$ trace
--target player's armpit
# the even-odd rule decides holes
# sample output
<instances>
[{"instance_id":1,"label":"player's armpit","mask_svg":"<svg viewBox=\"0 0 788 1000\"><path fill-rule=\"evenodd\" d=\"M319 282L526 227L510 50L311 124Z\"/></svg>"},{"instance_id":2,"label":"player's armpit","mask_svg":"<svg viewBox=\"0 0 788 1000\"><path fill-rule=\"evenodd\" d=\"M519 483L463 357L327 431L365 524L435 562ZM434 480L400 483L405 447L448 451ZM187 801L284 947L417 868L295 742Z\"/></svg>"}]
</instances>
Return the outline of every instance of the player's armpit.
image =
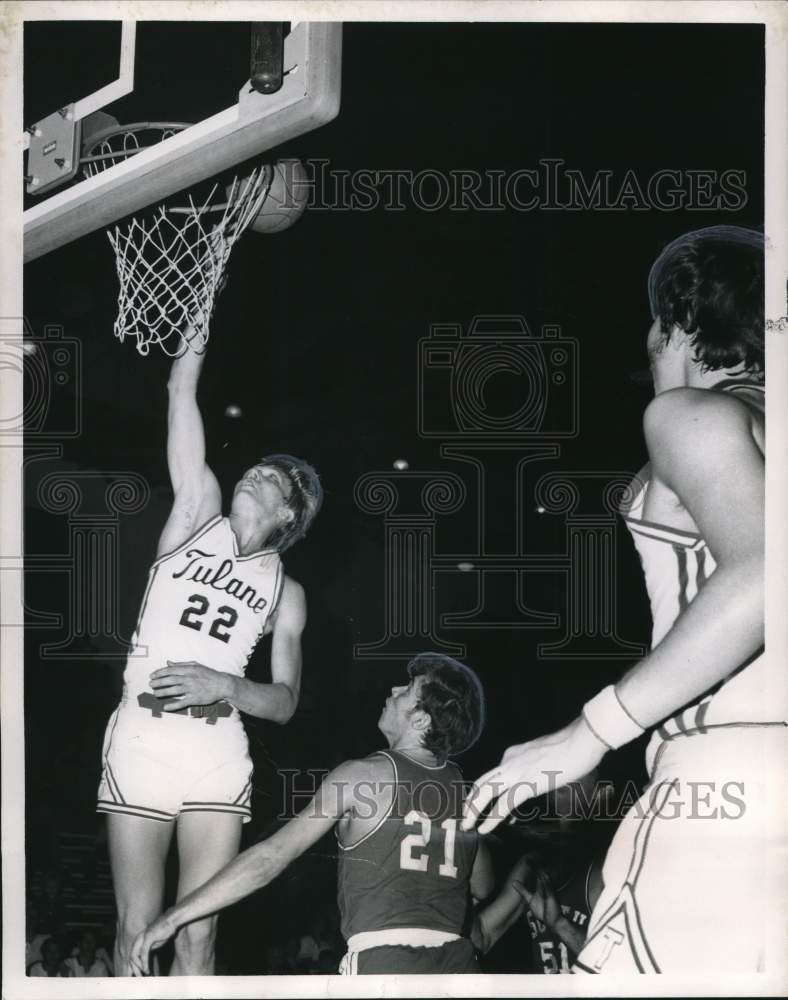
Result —
<instances>
[{"instance_id":1,"label":"player's armpit","mask_svg":"<svg viewBox=\"0 0 788 1000\"><path fill-rule=\"evenodd\" d=\"M204 525L221 512L221 493L218 483L210 469L206 466L204 470L203 485L193 493L183 493L175 497L170 513L158 541L156 555L157 559L170 553L177 549L187 541Z\"/></svg>"}]
</instances>

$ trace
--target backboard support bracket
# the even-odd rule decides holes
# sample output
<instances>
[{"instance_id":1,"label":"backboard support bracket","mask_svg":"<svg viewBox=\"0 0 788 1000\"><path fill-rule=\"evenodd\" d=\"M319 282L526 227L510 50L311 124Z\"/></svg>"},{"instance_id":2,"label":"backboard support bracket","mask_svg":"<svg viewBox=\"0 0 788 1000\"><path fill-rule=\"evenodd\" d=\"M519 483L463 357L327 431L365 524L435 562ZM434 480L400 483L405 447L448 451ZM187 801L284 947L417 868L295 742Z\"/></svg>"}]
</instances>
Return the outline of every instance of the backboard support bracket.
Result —
<instances>
[{"instance_id":1,"label":"backboard support bracket","mask_svg":"<svg viewBox=\"0 0 788 1000\"><path fill-rule=\"evenodd\" d=\"M78 173L81 138L81 121L75 117L75 105L71 104L39 121L28 130L29 142L27 168L27 192L33 195L41 195L70 181Z\"/></svg>"},{"instance_id":2,"label":"backboard support bracket","mask_svg":"<svg viewBox=\"0 0 788 1000\"><path fill-rule=\"evenodd\" d=\"M340 112L342 25L338 22L298 22L285 38L282 87L273 94L258 93L248 82L241 90L238 103L91 177L46 197L24 212L24 261L32 260L85 235L214 176L231 167L331 121ZM98 110L90 100L82 115Z\"/></svg>"}]
</instances>

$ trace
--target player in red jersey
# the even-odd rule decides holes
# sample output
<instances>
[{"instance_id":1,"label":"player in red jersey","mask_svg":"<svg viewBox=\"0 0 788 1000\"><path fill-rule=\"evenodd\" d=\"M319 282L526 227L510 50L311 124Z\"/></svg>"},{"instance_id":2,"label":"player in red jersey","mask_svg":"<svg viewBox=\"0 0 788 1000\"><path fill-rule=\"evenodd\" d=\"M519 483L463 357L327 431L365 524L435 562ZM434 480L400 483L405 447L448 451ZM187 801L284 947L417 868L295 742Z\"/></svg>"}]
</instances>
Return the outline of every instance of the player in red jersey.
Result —
<instances>
[{"instance_id":1,"label":"player in red jersey","mask_svg":"<svg viewBox=\"0 0 788 1000\"><path fill-rule=\"evenodd\" d=\"M484 834L525 798L538 794L550 774L568 783L597 765L605 754L655 727L646 753L650 784L621 823L604 862L604 886L574 971L588 973L750 973L764 970L770 950L777 956L777 906L764 905L784 870L784 839L773 771L785 765L788 731L786 705L774 694L785 667L775 650L764 650L764 451L764 239L759 232L722 225L687 234L669 245L651 268L648 286L653 322L646 341L656 394L643 417L649 464L641 473L626 518L640 556L653 617L652 651L617 682L599 692L563 730L508 749L499 765L478 780L468 801L465 825L473 826L490 803L495 803L479 827Z\"/></svg>"},{"instance_id":2,"label":"player in red jersey","mask_svg":"<svg viewBox=\"0 0 788 1000\"><path fill-rule=\"evenodd\" d=\"M584 945L590 915L602 889L601 873L605 847L609 839L608 828L614 826L608 818L602 819L600 806L612 789L608 783L597 784L597 772L593 771L578 782L562 786L531 804L537 815L517 829L523 837L524 854L510 872L497 896L477 914L472 937L479 952L486 953L524 916L516 930L522 934L524 922L531 941L531 966L520 970L546 974L571 973L571 964Z\"/></svg>"},{"instance_id":3,"label":"player in red jersey","mask_svg":"<svg viewBox=\"0 0 788 1000\"><path fill-rule=\"evenodd\" d=\"M343 974L398 973L464 973L478 971L473 944L465 934L470 925L471 901L484 898L491 891L491 871L485 855L479 852L476 831L462 833L459 828L464 792L461 772L448 758L467 749L478 737L484 725L484 695L477 677L468 667L440 653L423 653L408 664L409 682L391 689L378 724L390 747L361 760L347 761L327 775L309 806L270 838L248 849L202 886L156 920L133 944L131 961L135 975L148 973L150 954L184 926L237 901L268 883L335 825L340 850L338 897L348 949L340 967Z\"/></svg>"}]
</instances>

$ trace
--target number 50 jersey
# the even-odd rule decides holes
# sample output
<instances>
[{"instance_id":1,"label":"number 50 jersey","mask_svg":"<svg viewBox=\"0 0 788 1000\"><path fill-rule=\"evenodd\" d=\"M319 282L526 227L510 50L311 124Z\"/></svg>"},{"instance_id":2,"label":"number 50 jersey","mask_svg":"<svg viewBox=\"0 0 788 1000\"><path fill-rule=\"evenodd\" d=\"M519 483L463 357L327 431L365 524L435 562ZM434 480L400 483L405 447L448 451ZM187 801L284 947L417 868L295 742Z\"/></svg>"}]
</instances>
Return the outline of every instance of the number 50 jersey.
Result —
<instances>
[{"instance_id":1,"label":"number 50 jersey","mask_svg":"<svg viewBox=\"0 0 788 1000\"><path fill-rule=\"evenodd\" d=\"M239 556L236 540L228 519L217 515L177 549L155 561L152 566L124 674L124 702L134 704L139 693L150 692L149 677L154 670L167 665L167 661L196 661L215 670L243 676L249 658L279 600L285 574L278 553L270 550Z\"/></svg>"}]
</instances>

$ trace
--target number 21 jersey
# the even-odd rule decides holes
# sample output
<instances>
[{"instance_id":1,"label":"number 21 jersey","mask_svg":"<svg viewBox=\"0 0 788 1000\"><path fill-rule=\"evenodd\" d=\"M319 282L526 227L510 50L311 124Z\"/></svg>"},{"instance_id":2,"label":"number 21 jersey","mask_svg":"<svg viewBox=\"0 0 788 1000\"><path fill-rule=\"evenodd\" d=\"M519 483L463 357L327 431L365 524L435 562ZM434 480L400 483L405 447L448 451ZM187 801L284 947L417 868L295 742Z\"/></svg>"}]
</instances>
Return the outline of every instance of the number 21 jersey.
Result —
<instances>
[{"instance_id":1,"label":"number 21 jersey","mask_svg":"<svg viewBox=\"0 0 788 1000\"><path fill-rule=\"evenodd\" d=\"M284 580L284 572L278 552L271 550L241 556L228 519L217 515L177 549L156 560L152 565L124 675L124 700L133 704L138 694L149 691L149 674L171 661L196 661L215 670L243 676L250 656L279 600Z\"/></svg>"},{"instance_id":2,"label":"number 21 jersey","mask_svg":"<svg viewBox=\"0 0 788 1000\"><path fill-rule=\"evenodd\" d=\"M342 933L346 940L359 933L392 928L422 928L463 935L470 905L470 877L479 843L476 830L462 831L460 825L465 789L459 769L451 761L439 767L431 767L418 763L400 751L379 751L391 762L394 793L392 805L373 830L354 844L339 844L338 899L342 922Z\"/></svg>"}]
</instances>

